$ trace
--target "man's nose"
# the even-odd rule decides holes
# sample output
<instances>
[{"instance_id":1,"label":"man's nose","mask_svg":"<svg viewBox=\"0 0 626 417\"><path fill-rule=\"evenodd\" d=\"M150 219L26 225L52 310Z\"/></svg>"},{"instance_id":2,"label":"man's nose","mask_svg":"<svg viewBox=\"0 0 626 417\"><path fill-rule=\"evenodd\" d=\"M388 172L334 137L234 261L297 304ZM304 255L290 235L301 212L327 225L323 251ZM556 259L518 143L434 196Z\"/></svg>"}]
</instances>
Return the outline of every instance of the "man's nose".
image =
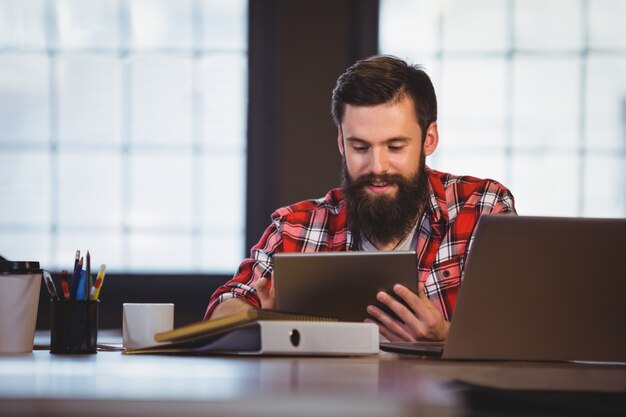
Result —
<instances>
[{"instance_id":1,"label":"man's nose","mask_svg":"<svg viewBox=\"0 0 626 417\"><path fill-rule=\"evenodd\" d=\"M371 172L376 175L382 175L388 171L388 161L387 156L384 150L378 149L374 149L372 153L371 166Z\"/></svg>"}]
</instances>

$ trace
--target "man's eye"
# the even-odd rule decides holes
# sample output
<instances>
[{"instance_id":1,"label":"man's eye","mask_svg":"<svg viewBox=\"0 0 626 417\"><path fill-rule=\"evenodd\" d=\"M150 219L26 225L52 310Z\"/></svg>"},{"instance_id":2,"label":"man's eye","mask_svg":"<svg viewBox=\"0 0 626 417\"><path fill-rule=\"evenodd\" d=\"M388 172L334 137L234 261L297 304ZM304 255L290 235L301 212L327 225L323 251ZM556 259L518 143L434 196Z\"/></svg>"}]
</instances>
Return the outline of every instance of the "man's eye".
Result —
<instances>
[{"instance_id":1,"label":"man's eye","mask_svg":"<svg viewBox=\"0 0 626 417\"><path fill-rule=\"evenodd\" d=\"M353 149L358 152L364 152L368 150L369 148L366 146L353 146Z\"/></svg>"},{"instance_id":2,"label":"man's eye","mask_svg":"<svg viewBox=\"0 0 626 417\"><path fill-rule=\"evenodd\" d=\"M399 151L403 149L403 146L390 146L388 147L390 151Z\"/></svg>"}]
</instances>

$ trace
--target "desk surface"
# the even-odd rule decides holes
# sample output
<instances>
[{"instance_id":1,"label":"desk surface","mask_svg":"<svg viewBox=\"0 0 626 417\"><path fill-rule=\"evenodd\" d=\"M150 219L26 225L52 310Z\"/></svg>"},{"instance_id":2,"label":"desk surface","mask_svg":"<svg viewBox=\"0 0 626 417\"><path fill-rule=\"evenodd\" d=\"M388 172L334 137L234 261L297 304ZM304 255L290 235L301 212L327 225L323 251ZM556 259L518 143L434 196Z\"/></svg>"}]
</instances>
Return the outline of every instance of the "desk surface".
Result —
<instances>
[{"instance_id":1,"label":"desk surface","mask_svg":"<svg viewBox=\"0 0 626 417\"><path fill-rule=\"evenodd\" d=\"M384 354L368 357L339 358L239 357L190 357L123 355L118 352L100 352L94 355L52 355L47 351L41 350L25 355L0 355L0 414L4 416L84 416L88 408L90 416L116 415L187 416L203 415L240 416L262 415L273 416L394 416L415 415L417 411L438 415L460 415L467 411L468 398L464 393L475 384L503 388L490 393L537 391L569 392L568 402L585 394L608 395L612 409L624 406L626 395L626 367L573 364L554 364L450 362Z\"/></svg>"}]
</instances>

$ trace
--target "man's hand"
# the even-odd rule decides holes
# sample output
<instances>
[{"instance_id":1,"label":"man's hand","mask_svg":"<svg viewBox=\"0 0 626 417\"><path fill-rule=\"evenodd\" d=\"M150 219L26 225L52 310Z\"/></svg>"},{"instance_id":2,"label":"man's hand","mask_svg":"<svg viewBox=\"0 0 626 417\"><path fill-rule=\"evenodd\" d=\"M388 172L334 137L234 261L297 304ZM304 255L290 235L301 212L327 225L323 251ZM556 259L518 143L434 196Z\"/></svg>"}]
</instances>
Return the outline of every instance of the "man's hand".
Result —
<instances>
[{"instance_id":1,"label":"man's hand","mask_svg":"<svg viewBox=\"0 0 626 417\"><path fill-rule=\"evenodd\" d=\"M258 278L256 285L257 295L259 296L261 303L261 307L264 309L275 309L275 294L273 282L273 274L271 280L264 278Z\"/></svg>"},{"instance_id":2,"label":"man's hand","mask_svg":"<svg viewBox=\"0 0 626 417\"><path fill-rule=\"evenodd\" d=\"M416 341L420 339L425 339L439 341L446 340L449 328L449 323L445 321L441 313L425 295L423 283L419 283L418 295L414 293L404 286L397 284L393 287L394 293L404 300L409 305L410 309L405 306L384 291L378 292L376 296L377 300L389 307L404 323L394 319L377 307L372 305L367 307L367 312L377 320L380 334L390 341ZM375 321L367 319L365 321L370 323Z\"/></svg>"},{"instance_id":3,"label":"man's hand","mask_svg":"<svg viewBox=\"0 0 626 417\"><path fill-rule=\"evenodd\" d=\"M209 319L211 320L235 314L246 310L253 309L252 305L238 298L229 298L218 304ZM265 278L260 278L257 282L255 287L261 302L261 307L264 309L275 309L275 293L272 284L270 288L271 281Z\"/></svg>"},{"instance_id":4,"label":"man's hand","mask_svg":"<svg viewBox=\"0 0 626 417\"><path fill-rule=\"evenodd\" d=\"M236 314L243 311L248 310L254 308L250 304L240 299L236 298L230 298L223 301L217 305L210 317L209 320L219 319L220 318L231 315Z\"/></svg>"}]
</instances>

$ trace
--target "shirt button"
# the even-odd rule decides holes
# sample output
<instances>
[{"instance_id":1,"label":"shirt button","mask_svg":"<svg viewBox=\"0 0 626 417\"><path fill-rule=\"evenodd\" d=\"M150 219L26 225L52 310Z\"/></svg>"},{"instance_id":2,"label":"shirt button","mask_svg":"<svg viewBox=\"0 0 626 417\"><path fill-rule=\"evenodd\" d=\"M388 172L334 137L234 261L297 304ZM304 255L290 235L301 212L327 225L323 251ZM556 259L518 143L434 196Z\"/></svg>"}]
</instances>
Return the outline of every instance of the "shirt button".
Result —
<instances>
[{"instance_id":1,"label":"shirt button","mask_svg":"<svg viewBox=\"0 0 626 417\"><path fill-rule=\"evenodd\" d=\"M450 276L450 272L448 270L444 270L443 272L443 276L447 278Z\"/></svg>"}]
</instances>

